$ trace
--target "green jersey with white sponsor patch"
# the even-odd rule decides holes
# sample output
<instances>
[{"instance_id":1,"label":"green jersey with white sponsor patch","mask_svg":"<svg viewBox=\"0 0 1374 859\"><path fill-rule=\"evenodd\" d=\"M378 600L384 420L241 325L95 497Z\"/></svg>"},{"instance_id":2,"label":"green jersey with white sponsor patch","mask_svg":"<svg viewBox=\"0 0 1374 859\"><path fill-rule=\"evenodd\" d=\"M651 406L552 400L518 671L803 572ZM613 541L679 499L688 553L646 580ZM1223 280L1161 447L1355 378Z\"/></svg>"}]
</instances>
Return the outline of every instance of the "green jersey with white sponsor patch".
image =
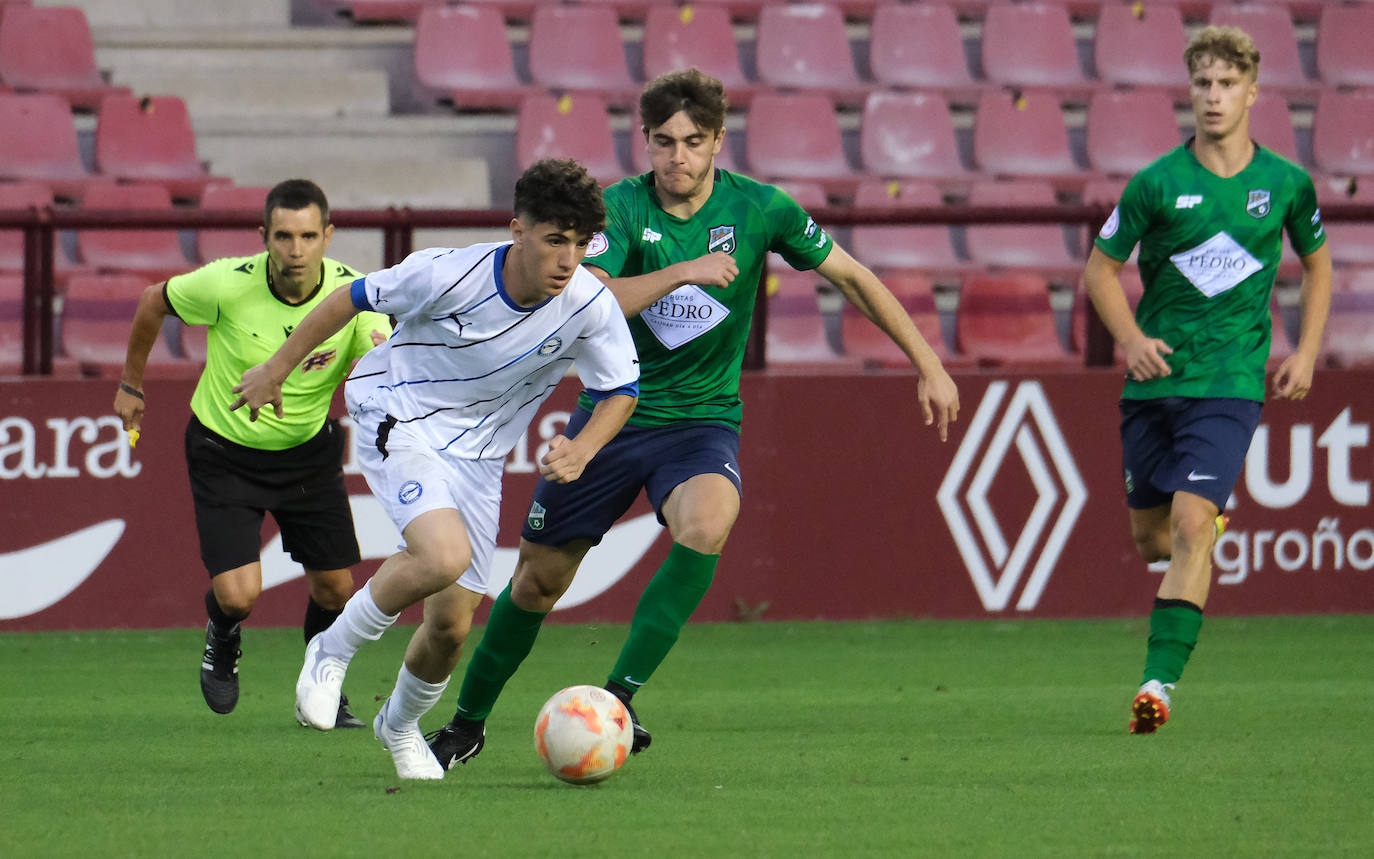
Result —
<instances>
[{"instance_id":1,"label":"green jersey with white sponsor patch","mask_svg":"<svg viewBox=\"0 0 1374 859\"><path fill-rule=\"evenodd\" d=\"M629 424L658 427L682 420L706 420L739 428L742 412L739 390L740 368L751 326L757 291L768 251L776 252L797 270L811 270L823 262L832 248L832 240L786 192L735 173L717 169L713 192L703 207L687 220L668 214L660 208L651 173L621 180L606 190L607 227L592 239L584 263L599 267L613 277L633 277L720 250L733 255L740 274L729 287L683 285L628 320L641 363L639 402ZM591 401L584 396L580 405L590 409Z\"/></svg>"},{"instance_id":2,"label":"green jersey with white sponsor patch","mask_svg":"<svg viewBox=\"0 0 1374 859\"><path fill-rule=\"evenodd\" d=\"M221 259L168 281L164 293L175 314L188 325L208 325L206 365L191 399L191 409L201 423L214 432L238 444L261 450L282 450L300 445L318 433L327 418L334 390L350 370L354 361L374 346L370 334L374 329L389 337L391 329L386 316L363 311L313 351L282 383L283 417L279 420L271 406L260 410L257 422L250 422L248 408L229 411L235 398L231 391L246 370L269 359L299 322L335 289L346 289L360 275L341 263L325 258L320 284L303 304L290 305L274 291L267 273L268 259L265 251L251 257Z\"/></svg>"},{"instance_id":3,"label":"green jersey with white sponsor patch","mask_svg":"<svg viewBox=\"0 0 1374 859\"><path fill-rule=\"evenodd\" d=\"M1172 375L1142 382L1127 377L1123 399L1148 399L1174 396L1215 398L1230 397L1264 401L1264 366L1269 354L1272 328L1270 298L1281 255L1283 231L1300 257L1318 250L1325 240L1312 180L1301 167L1258 145L1250 164L1234 177L1222 178L1204 167L1197 159L1189 142L1151 163L1131 179L1095 243L1106 255L1123 262L1140 242L1139 267L1145 289L1136 311L1136 322L1147 336L1163 340L1174 352L1166 357Z\"/></svg>"}]
</instances>

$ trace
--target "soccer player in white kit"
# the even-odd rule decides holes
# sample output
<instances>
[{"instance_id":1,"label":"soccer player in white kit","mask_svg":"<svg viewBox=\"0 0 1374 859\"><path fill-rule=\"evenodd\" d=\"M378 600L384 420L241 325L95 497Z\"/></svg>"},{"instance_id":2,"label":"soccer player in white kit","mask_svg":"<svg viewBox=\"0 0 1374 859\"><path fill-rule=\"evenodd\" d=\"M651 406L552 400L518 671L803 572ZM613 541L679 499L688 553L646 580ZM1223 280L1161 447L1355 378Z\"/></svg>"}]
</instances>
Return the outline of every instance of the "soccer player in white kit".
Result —
<instances>
[{"instance_id":1,"label":"soccer player in white kit","mask_svg":"<svg viewBox=\"0 0 1374 859\"><path fill-rule=\"evenodd\" d=\"M409 642L394 690L374 721L374 732L391 754L401 778L441 779L445 772L426 744L417 722L441 698L486 588L496 538L504 459L571 364L596 404L590 421L572 438L555 436L538 469L551 482L572 482L632 413L638 394L638 360L624 316L612 293L580 264L592 236L604 227L605 210L599 185L574 161L544 160L528 168L516 184L510 242L418 251L393 267L359 279L312 310L270 360L243 373L233 408L248 405L252 416L269 403L281 414L281 383L319 343L360 311L371 310L396 317L395 334L356 365L344 391L354 425L357 457L370 486L403 535L405 543L349 601L338 620L311 641L297 685L297 719L322 731L333 728L343 679L352 656L364 642L378 639L405 608L424 599L424 619Z\"/></svg>"}]
</instances>

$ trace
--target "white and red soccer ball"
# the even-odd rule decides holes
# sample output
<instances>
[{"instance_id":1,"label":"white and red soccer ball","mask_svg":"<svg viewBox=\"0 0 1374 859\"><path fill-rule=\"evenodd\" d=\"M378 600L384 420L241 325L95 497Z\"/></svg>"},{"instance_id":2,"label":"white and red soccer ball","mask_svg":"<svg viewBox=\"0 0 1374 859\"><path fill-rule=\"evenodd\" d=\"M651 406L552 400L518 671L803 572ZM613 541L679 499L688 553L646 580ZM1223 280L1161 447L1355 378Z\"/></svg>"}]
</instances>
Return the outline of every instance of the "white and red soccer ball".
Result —
<instances>
[{"instance_id":1,"label":"white and red soccer ball","mask_svg":"<svg viewBox=\"0 0 1374 859\"><path fill-rule=\"evenodd\" d=\"M540 710L534 730L535 747L542 761L552 775L571 784L591 784L605 779L621 767L630 753L633 740L632 721L624 704L606 689L588 685L579 685L563 689L553 695Z\"/></svg>"}]
</instances>

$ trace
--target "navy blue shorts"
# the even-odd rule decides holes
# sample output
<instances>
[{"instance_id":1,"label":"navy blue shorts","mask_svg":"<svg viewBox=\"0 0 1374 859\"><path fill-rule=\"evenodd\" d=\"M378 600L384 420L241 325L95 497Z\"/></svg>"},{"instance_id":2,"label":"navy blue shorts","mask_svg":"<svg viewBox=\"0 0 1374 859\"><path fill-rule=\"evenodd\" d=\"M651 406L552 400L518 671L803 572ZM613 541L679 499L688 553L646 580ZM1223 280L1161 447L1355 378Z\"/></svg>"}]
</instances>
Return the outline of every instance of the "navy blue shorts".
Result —
<instances>
[{"instance_id":1,"label":"navy blue shorts","mask_svg":"<svg viewBox=\"0 0 1374 859\"><path fill-rule=\"evenodd\" d=\"M1184 491L1207 498L1223 510L1243 468L1245 457L1261 415L1262 403L1248 399L1172 397L1142 400L1120 400L1123 465L1128 508L1147 509L1170 503L1174 492Z\"/></svg>"},{"instance_id":2,"label":"navy blue shorts","mask_svg":"<svg viewBox=\"0 0 1374 859\"><path fill-rule=\"evenodd\" d=\"M539 478L533 501L522 529L522 538L541 545L560 546L585 538L595 546L632 505L643 488L662 524L661 505L674 488L697 474L718 473L728 478L743 495L738 457L740 436L733 429L714 423L692 422L663 427L626 426L598 453L578 480L562 485ZM572 438L590 418L590 413L580 408L574 411L564 434Z\"/></svg>"}]
</instances>

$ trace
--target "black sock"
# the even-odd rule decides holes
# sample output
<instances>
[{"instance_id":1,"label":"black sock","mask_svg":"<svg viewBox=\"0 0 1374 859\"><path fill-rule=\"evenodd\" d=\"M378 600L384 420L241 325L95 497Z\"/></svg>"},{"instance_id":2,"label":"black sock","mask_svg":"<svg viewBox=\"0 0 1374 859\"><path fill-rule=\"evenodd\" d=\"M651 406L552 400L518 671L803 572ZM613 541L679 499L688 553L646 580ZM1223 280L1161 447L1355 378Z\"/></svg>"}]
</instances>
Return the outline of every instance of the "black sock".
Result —
<instances>
[{"instance_id":1,"label":"black sock","mask_svg":"<svg viewBox=\"0 0 1374 859\"><path fill-rule=\"evenodd\" d=\"M305 641L307 645L313 637L326 629L342 614L342 609L332 610L326 609L321 606L311 597L308 602L305 614L303 628Z\"/></svg>"},{"instance_id":2,"label":"black sock","mask_svg":"<svg viewBox=\"0 0 1374 859\"><path fill-rule=\"evenodd\" d=\"M629 705L635 691L613 681L608 681L604 688L613 694L624 704Z\"/></svg>"},{"instance_id":3,"label":"black sock","mask_svg":"<svg viewBox=\"0 0 1374 859\"><path fill-rule=\"evenodd\" d=\"M239 624L244 618L229 616L219 604L212 587L205 595L205 605L208 616L214 628L216 636L222 638L227 637L236 631Z\"/></svg>"}]
</instances>

